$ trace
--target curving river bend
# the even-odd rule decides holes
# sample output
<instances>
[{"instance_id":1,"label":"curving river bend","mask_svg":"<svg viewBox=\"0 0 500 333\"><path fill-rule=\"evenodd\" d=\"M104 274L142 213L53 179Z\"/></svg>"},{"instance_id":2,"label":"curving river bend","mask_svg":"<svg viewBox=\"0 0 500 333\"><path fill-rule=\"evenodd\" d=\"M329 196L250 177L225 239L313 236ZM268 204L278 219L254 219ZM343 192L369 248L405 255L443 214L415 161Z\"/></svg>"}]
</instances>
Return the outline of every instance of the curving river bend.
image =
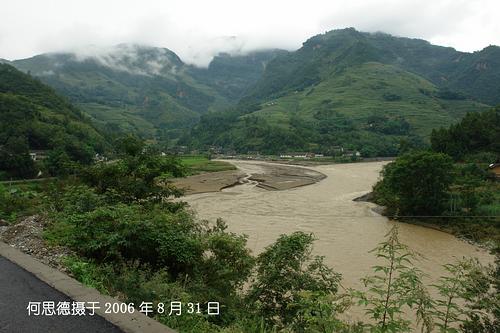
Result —
<instances>
[{"instance_id":1,"label":"curving river bend","mask_svg":"<svg viewBox=\"0 0 500 333\"><path fill-rule=\"evenodd\" d=\"M380 242L395 223L372 211L373 204L364 202L354 202L353 199L370 191L372 186L377 180L381 169L386 162L361 163L325 165L307 168L326 174L327 178L315 184L283 191L269 191L256 187L254 182L229 188L220 192L191 195L184 198L202 218L209 219L224 218L230 231L249 235L248 247L257 253L276 240L279 235L299 230L314 233L317 239L314 245L315 254L324 255L326 264L343 274L343 286L361 288L360 278L371 272L370 268L375 264L374 256L369 252ZM420 226L398 223L401 241L426 258L415 264L420 268L434 281L445 273L441 266L462 257L476 257L483 263L493 262L493 257L484 250L460 240L449 234ZM230 161L247 174L262 173L262 162L245 161Z\"/></svg>"}]
</instances>

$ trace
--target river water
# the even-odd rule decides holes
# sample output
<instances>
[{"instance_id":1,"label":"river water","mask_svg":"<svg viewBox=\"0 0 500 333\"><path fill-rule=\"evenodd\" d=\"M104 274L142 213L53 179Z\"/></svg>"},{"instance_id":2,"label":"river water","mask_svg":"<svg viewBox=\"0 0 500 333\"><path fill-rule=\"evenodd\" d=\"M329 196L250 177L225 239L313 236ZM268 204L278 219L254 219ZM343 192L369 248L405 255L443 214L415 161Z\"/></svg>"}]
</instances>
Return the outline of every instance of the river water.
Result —
<instances>
[{"instance_id":1,"label":"river water","mask_svg":"<svg viewBox=\"0 0 500 333\"><path fill-rule=\"evenodd\" d=\"M492 262L494 258L484 250L460 240L450 234L419 226L394 222L372 211L373 204L364 202L354 202L353 199L370 191L372 186L377 180L381 169L386 162L360 163L325 165L308 168L324 173L327 178L315 184L283 191L269 191L256 187L254 183L236 186L219 192L192 195L184 198L197 212L204 219L224 218L230 231L249 235L248 246L256 255L283 234L296 231L313 232L317 239L314 245L314 253L325 256L325 262L337 272L343 274L343 286L361 288L359 279L370 273L375 261L373 254L369 252L380 242L395 223L399 225L400 240L425 258L415 264L429 276L429 284L444 274L443 264L452 262L463 257L476 257L484 263ZM260 165L265 162L245 161L231 161L242 171L248 174L263 172Z\"/></svg>"}]
</instances>

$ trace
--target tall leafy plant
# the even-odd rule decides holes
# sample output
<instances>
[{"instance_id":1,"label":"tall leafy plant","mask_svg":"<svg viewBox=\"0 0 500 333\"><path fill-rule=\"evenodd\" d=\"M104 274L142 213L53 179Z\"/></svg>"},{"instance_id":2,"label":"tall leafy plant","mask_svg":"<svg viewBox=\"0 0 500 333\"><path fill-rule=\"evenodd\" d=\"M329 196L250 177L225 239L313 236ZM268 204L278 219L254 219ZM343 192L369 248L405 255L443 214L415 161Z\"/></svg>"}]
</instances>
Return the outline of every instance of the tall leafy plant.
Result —
<instances>
[{"instance_id":1,"label":"tall leafy plant","mask_svg":"<svg viewBox=\"0 0 500 333\"><path fill-rule=\"evenodd\" d=\"M366 314L373 320L365 326L372 332L412 332L411 321L407 319L406 312L413 311L417 317L419 326L423 332L430 332L432 328L432 320L430 313L432 302L422 282L423 273L413 266L412 261L416 259L416 254L412 253L408 247L399 241L397 228L395 225L386 236L387 240L381 243L372 251L383 264L373 266L374 274L361 280L368 290L355 292L360 304L366 308Z\"/></svg>"}]
</instances>

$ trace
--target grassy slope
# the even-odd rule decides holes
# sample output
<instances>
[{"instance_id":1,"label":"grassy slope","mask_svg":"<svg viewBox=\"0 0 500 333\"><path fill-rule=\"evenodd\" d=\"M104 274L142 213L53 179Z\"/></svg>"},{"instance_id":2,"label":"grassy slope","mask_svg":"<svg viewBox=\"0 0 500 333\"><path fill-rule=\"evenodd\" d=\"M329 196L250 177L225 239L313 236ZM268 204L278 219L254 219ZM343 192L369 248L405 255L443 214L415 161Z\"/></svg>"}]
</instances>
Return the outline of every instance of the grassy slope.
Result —
<instances>
[{"instance_id":1,"label":"grassy slope","mask_svg":"<svg viewBox=\"0 0 500 333\"><path fill-rule=\"evenodd\" d=\"M158 125L165 128L171 128L182 127L194 123L199 117L198 113L181 104L178 99L174 98L167 92L155 87L145 88L138 86L129 86L126 82L122 82L115 78L110 78L103 74L90 72L84 73L75 72L68 75L61 75L56 78L46 77L40 78L74 100L82 110L89 114L99 123L110 123L117 124L125 131L132 130L147 136L153 136ZM203 93L211 94L210 88L206 88ZM197 86L192 89L201 88ZM71 96L77 94L82 96ZM99 94L94 93L99 90Z\"/></svg>"},{"instance_id":2,"label":"grassy slope","mask_svg":"<svg viewBox=\"0 0 500 333\"><path fill-rule=\"evenodd\" d=\"M300 92L294 92L278 99L264 103L262 109L251 114L264 118L274 125L283 127L287 127L291 116L295 114L307 121L314 121L313 114L321 105L322 101L331 100L332 109L348 116L355 121L362 122L368 117L374 114L383 114L390 117L403 116L412 126L417 134L427 136L433 128L448 125L463 117L467 111L476 111L488 109L487 105L467 100L445 100L422 94L419 89L433 92L438 89L430 82L416 75L404 71L393 66L376 63L366 63L358 67L351 68L341 75L332 77L316 86ZM393 94L401 96L401 100L393 101L387 101L383 98L384 94Z\"/></svg>"},{"instance_id":3,"label":"grassy slope","mask_svg":"<svg viewBox=\"0 0 500 333\"><path fill-rule=\"evenodd\" d=\"M179 60L172 65L163 58L155 58L155 49L138 49L137 53L139 65L143 65L152 59L165 66L160 73L153 75L149 73L139 74L133 70L138 70L135 66L129 71L108 67L91 60L79 61L69 54L42 55L27 59L19 60L14 62L15 66L25 72L29 71L62 94L69 98L96 121L102 124L109 123L117 125L123 130L136 132L149 137L156 135L156 129L170 130L189 127L197 121L200 115L213 107L222 108L228 105L227 101L216 93L214 89L199 82L192 78L186 70L182 68L183 64ZM178 69L174 72L168 69L173 66ZM126 63L124 67L138 65Z\"/></svg>"},{"instance_id":4,"label":"grassy slope","mask_svg":"<svg viewBox=\"0 0 500 333\"><path fill-rule=\"evenodd\" d=\"M285 150L308 149L328 152L329 148L340 145L353 149L364 149L368 157L378 153L384 156L396 154L402 142L417 146L427 139L432 129L452 124L469 112L486 110L489 106L478 94L471 94L470 90L454 91L455 85L450 83L455 72L463 68L469 68L475 76L483 78L482 68L490 68L494 72L481 87L493 87L495 82L496 64L490 56L479 66L474 64L474 59L485 52L466 54L447 48L432 45L425 41L393 37L388 35L360 33L352 29L343 29L312 37L298 50L277 57L268 64L261 79L242 100L233 114L226 117L219 115L204 118L191 132L191 145L196 146L217 145L234 148L240 151L276 152ZM222 126L216 126L219 120L225 121Z\"/></svg>"}]
</instances>

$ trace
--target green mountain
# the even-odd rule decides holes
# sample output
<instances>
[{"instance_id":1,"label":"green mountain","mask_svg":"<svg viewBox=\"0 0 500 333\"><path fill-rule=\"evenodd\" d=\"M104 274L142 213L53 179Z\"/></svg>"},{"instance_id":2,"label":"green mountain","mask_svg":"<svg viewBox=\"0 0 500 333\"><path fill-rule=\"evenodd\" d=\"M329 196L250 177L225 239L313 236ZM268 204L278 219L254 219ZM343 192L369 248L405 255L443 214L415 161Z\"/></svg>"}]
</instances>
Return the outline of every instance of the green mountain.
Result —
<instances>
[{"instance_id":1,"label":"green mountain","mask_svg":"<svg viewBox=\"0 0 500 333\"><path fill-rule=\"evenodd\" d=\"M381 33L363 33L351 28L331 31L324 34L315 36L306 41L299 50L278 58L268 68L254 90L250 95L254 97L265 97L292 89L298 89L318 82L326 75L335 74L344 69L370 61L396 66L405 70L423 77L438 86L446 89L460 92L467 96L488 104L500 104L500 88L498 84L500 77L500 46L491 46L477 52L471 53L459 52L452 48L433 45L423 40L397 37Z\"/></svg>"},{"instance_id":2,"label":"green mountain","mask_svg":"<svg viewBox=\"0 0 500 333\"><path fill-rule=\"evenodd\" d=\"M43 84L39 81L7 64L0 64L0 171L7 171L18 176L29 176L29 169L24 173L16 169L16 163L21 163L27 156L29 150L57 150L65 154L69 160L88 164L94 157L96 152L102 152L107 146L106 141L103 137L93 126L90 119L66 100L55 93L53 89Z\"/></svg>"},{"instance_id":3,"label":"green mountain","mask_svg":"<svg viewBox=\"0 0 500 333\"><path fill-rule=\"evenodd\" d=\"M233 104L241 99L257 82L261 77L266 67L267 63L279 55L287 54L287 51L276 49L271 50L264 50L252 52L244 55L231 55L226 53L222 53L214 57L207 69L192 66L189 71L192 76L201 82L211 87Z\"/></svg>"},{"instance_id":4,"label":"green mountain","mask_svg":"<svg viewBox=\"0 0 500 333\"><path fill-rule=\"evenodd\" d=\"M489 47L479 52L469 53L458 52L451 48L436 46L422 40L396 37L381 33L373 34L359 32L353 29L343 29L312 37L297 51L279 55L267 65L262 77L234 109L223 113L207 114L181 142L197 147L206 147L212 145L227 147L240 151L259 151L267 153L276 153L293 150L310 150L327 153L331 153L340 147L359 150L366 156L383 155L395 155L402 147L425 144L433 128L451 125L467 113L487 109L489 104L500 103L500 60L498 47Z\"/></svg>"},{"instance_id":5,"label":"green mountain","mask_svg":"<svg viewBox=\"0 0 500 333\"><path fill-rule=\"evenodd\" d=\"M151 138L165 135L171 137L178 137L179 130L187 128L195 124L201 115L210 111L223 109L237 102L238 98L259 79L266 63L279 52L275 51L256 52L245 56L230 56L225 54L215 57L208 68L198 68L183 63L177 55L168 49L126 44L122 44L105 50L89 49L88 55L71 53L42 54L28 59L14 61L13 65L25 72L29 72L67 97L98 122L107 126L108 130L119 130L132 131Z\"/></svg>"}]
</instances>

